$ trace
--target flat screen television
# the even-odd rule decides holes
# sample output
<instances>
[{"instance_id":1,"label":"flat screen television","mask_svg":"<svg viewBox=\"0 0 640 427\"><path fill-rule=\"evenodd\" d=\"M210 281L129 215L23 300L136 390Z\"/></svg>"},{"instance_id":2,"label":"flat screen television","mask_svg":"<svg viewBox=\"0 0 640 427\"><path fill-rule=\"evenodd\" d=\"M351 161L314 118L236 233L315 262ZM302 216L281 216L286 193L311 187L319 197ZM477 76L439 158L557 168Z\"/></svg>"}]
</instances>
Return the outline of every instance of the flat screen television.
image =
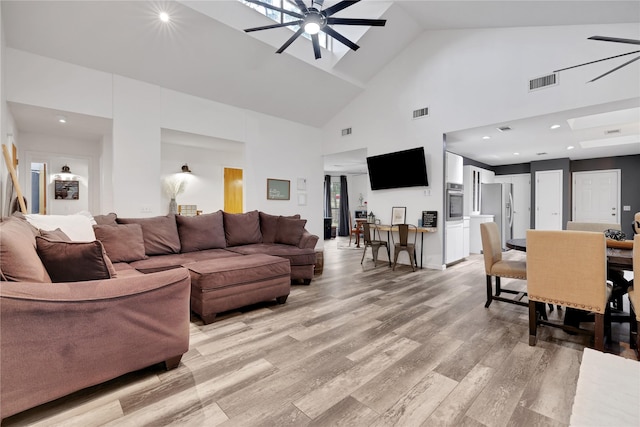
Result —
<instances>
[{"instance_id":1,"label":"flat screen television","mask_svg":"<svg viewBox=\"0 0 640 427\"><path fill-rule=\"evenodd\" d=\"M418 148L389 153L375 156L367 157L368 174L372 190L376 190L420 186L428 186L428 181L424 148L419 146Z\"/></svg>"}]
</instances>

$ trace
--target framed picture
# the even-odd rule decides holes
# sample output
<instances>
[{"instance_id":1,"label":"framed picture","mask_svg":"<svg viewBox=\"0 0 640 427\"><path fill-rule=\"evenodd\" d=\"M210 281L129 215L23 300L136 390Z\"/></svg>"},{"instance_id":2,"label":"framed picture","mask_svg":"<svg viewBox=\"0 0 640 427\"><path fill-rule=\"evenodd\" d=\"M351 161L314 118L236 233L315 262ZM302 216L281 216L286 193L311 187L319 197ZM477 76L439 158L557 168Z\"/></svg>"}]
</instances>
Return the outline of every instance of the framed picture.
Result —
<instances>
[{"instance_id":1,"label":"framed picture","mask_svg":"<svg viewBox=\"0 0 640 427\"><path fill-rule=\"evenodd\" d=\"M54 180L55 190L55 199L60 200L79 200L79 181L75 180Z\"/></svg>"},{"instance_id":2,"label":"framed picture","mask_svg":"<svg viewBox=\"0 0 640 427\"><path fill-rule=\"evenodd\" d=\"M404 224L406 223L406 207L393 207L392 210L391 225Z\"/></svg>"},{"instance_id":3,"label":"framed picture","mask_svg":"<svg viewBox=\"0 0 640 427\"><path fill-rule=\"evenodd\" d=\"M290 180L271 179L267 179L267 200L290 200Z\"/></svg>"}]
</instances>

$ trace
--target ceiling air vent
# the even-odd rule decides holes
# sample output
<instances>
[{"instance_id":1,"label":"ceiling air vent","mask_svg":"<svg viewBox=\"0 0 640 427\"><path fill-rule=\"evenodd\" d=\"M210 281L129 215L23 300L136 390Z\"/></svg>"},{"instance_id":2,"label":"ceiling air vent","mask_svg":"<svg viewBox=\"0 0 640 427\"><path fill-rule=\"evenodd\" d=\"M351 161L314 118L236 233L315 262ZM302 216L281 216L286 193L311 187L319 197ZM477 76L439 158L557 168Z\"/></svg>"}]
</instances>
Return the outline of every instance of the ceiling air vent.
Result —
<instances>
[{"instance_id":1,"label":"ceiling air vent","mask_svg":"<svg viewBox=\"0 0 640 427\"><path fill-rule=\"evenodd\" d=\"M556 73L547 75L532 79L529 82L529 91L532 91L556 85L558 84L558 77Z\"/></svg>"},{"instance_id":2,"label":"ceiling air vent","mask_svg":"<svg viewBox=\"0 0 640 427\"><path fill-rule=\"evenodd\" d=\"M348 128L342 129L342 136L347 136L351 134L352 134L352 128L350 127Z\"/></svg>"},{"instance_id":3,"label":"ceiling air vent","mask_svg":"<svg viewBox=\"0 0 640 427\"><path fill-rule=\"evenodd\" d=\"M413 119L415 119L427 116L429 115L429 111L428 107L426 107L424 108L418 109L413 111Z\"/></svg>"},{"instance_id":4,"label":"ceiling air vent","mask_svg":"<svg viewBox=\"0 0 640 427\"><path fill-rule=\"evenodd\" d=\"M507 126L501 126L497 128L498 131L503 132L511 131L512 129L511 127Z\"/></svg>"}]
</instances>

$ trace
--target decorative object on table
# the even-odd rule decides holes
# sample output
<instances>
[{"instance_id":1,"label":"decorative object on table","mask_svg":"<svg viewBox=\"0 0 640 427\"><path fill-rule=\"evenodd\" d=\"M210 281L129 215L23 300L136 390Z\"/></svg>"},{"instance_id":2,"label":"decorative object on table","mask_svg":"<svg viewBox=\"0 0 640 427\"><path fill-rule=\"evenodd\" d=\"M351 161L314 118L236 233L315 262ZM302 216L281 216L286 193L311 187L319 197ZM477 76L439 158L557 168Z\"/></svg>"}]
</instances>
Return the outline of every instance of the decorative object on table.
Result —
<instances>
[{"instance_id":1,"label":"decorative object on table","mask_svg":"<svg viewBox=\"0 0 640 427\"><path fill-rule=\"evenodd\" d=\"M79 181L75 180L54 180L55 195L54 196L56 200L79 200Z\"/></svg>"},{"instance_id":2,"label":"decorative object on table","mask_svg":"<svg viewBox=\"0 0 640 427\"><path fill-rule=\"evenodd\" d=\"M352 1L340 1L323 10L323 1L312 0L308 8L302 0L295 1L299 11L278 7L269 3L258 0L245 0L249 2L287 15L291 18L281 23L245 29L244 32L250 32L292 26L299 26L298 30L275 52L280 54L300 36L304 33L311 38L315 59L321 58L321 49L318 34L321 31L354 51L360 48L359 46L336 31L329 25L385 26L386 20L382 19L367 19L337 18L332 15L356 3Z\"/></svg>"},{"instance_id":3,"label":"decorative object on table","mask_svg":"<svg viewBox=\"0 0 640 427\"><path fill-rule=\"evenodd\" d=\"M429 228L436 228L437 226L437 211L422 211L422 227Z\"/></svg>"},{"instance_id":4,"label":"decorative object on table","mask_svg":"<svg viewBox=\"0 0 640 427\"><path fill-rule=\"evenodd\" d=\"M184 216L195 216L198 214L197 205L179 205L178 208L178 214Z\"/></svg>"},{"instance_id":5,"label":"decorative object on table","mask_svg":"<svg viewBox=\"0 0 640 427\"><path fill-rule=\"evenodd\" d=\"M290 180L272 179L268 178L267 181L267 200L290 200Z\"/></svg>"},{"instance_id":6,"label":"decorative object on table","mask_svg":"<svg viewBox=\"0 0 640 427\"><path fill-rule=\"evenodd\" d=\"M368 222L370 223L374 223L375 225L376 218L373 212L369 212L368 217Z\"/></svg>"},{"instance_id":7,"label":"decorative object on table","mask_svg":"<svg viewBox=\"0 0 640 427\"><path fill-rule=\"evenodd\" d=\"M186 181L179 174L175 174L169 176L164 179L163 184L163 189L165 193L170 199L169 210L169 214L178 214L178 208L176 200L176 197L180 194L184 192L186 185Z\"/></svg>"},{"instance_id":8,"label":"decorative object on table","mask_svg":"<svg viewBox=\"0 0 640 427\"><path fill-rule=\"evenodd\" d=\"M620 230L614 229L606 229L604 232L606 238L618 241L623 241L627 238L626 237L625 233Z\"/></svg>"},{"instance_id":9,"label":"decorative object on table","mask_svg":"<svg viewBox=\"0 0 640 427\"><path fill-rule=\"evenodd\" d=\"M393 207L392 210L391 221L391 225L395 225L402 224L406 223L406 207Z\"/></svg>"}]
</instances>

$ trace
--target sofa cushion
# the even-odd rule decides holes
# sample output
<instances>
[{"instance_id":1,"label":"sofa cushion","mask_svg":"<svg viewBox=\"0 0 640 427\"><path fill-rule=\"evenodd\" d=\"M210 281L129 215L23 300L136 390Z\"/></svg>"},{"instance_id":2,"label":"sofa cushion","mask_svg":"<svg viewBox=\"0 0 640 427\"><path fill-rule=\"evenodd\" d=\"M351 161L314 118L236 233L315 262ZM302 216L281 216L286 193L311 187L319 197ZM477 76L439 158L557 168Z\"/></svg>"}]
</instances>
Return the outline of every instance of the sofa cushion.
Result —
<instances>
[{"instance_id":1,"label":"sofa cushion","mask_svg":"<svg viewBox=\"0 0 640 427\"><path fill-rule=\"evenodd\" d=\"M59 228L57 228L57 229L49 231L40 229L39 231L39 235L50 240L53 240L64 241L68 242L73 241Z\"/></svg>"},{"instance_id":2,"label":"sofa cushion","mask_svg":"<svg viewBox=\"0 0 640 427\"><path fill-rule=\"evenodd\" d=\"M302 219L295 219L283 217L279 217L277 230L275 238L275 243L287 244L290 245L297 246L303 233L307 221Z\"/></svg>"},{"instance_id":3,"label":"sofa cushion","mask_svg":"<svg viewBox=\"0 0 640 427\"><path fill-rule=\"evenodd\" d=\"M145 251L142 228L140 224L119 224L114 225L95 225L94 230L96 237L103 245L107 254L113 263L122 262L129 262L147 258Z\"/></svg>"},{"instance_id":4,"label":"sofa cushion","mask_svg":"<svg viewBox=\"0 0 640 427\"><path fill-rule=\"evenodd\" d=\"M116 220L118 216L114 213L108 213L110 214L103 215L99 215L93 216L94 219L97 225L115 225L117 224Z\"/></svg>"},{"instance_id":5,"label":"sofa cushion","mask_svg":"<svg viewBox=\"0 0 640 427\"><path fill-rule=\"evenodd\" d=\"M262 237L262 243L274 243L277 231L278 225L278 220L279 216L267 214L263 212L259 212L260 222L260 226ZM301 215L297 214L292 216L286 216L286 218L292 218L299 219Z\"/></svg>"},{"instance_id":6,"label":"sofa cushion","mask_svg":"<svg viewBox=\"0 0 640 427\"><path fill-rule=\"evenodd\" d=\"M141 224L146 255L157 255L179 253L181 248L175 217L172 213L171 215L146 218L117 218L118 224Z\"/></svg>"},{"instance_id":7,"label":"sofa cushion","mask_svg":"<svg viewBox=\"0 0 640 427\"><path fill-rule=\"evenodd\" d=\"M262 239L260 228L259 214L257 210L241 214L232 214L225 212L223 212L225 235L227 246L234 246L247 244L260 243Z\"/></svg>"},{"instance_id":8,"label":"sofa cushion","mask_svg":"<svg viewBox=\"0 0 640 427\"><path fill-rule=\"evenodd\" d=\"M227 249L229 250L244 255L265 254L289 259L292 266L299 266L314 265L316 260L315 249L304 249L289 245L281 244L267 244L262 243L258 244L245 245Z\"/></svg>"},{"instance_id":9,"label":"sofa cushion","mask_svg":"<svg viewBox=\"0 0 640 427\"><path fill-rule=\"evenodd\" d=\"M226 241L224 231L223 214L221 210L214 213L192 216L176 216L177 227L181 245L181 251L184 253L209 249L222 248L226 248Z\"/></svg>"},{"instance_id":10,"label":"sofa cushion","mask_svg":"<svg viewBox=\"0 0 640 427\"><path fill-rule=\"evenodd\" d=\"M39 231L22 219L11 217L10 219L0 222L0 273L3 280L51 283L51 279L44 265L38 256L36 249L35 237Z\"/></svg>"},{"instance_id":11,"label":"sofa cushion","mask_svg":"<svg viewBox=\"0 0 640 427\"><path fill-rule=\"evenodd\" d=\"M73 241L78 241L89 242L95 240L92 221L86 214L60 215L52 215L30 214L25 214L25 219L31 224L37 228L49 231L59 228Z\"/></svg>"},{"instance_id":12,"label":"sofa cushion","mask_svg":"<svg viewBox=\"0 0 640 427\"><path fill-rule=\"evenodd\" d=\"M106 255L103 245L99 241L87 242L69 242L49 240L40 236L36 237L37 252L53 282L72 282L107 279L115 277L115 271L111 262Z\"/></svg>"}]
</instances>

